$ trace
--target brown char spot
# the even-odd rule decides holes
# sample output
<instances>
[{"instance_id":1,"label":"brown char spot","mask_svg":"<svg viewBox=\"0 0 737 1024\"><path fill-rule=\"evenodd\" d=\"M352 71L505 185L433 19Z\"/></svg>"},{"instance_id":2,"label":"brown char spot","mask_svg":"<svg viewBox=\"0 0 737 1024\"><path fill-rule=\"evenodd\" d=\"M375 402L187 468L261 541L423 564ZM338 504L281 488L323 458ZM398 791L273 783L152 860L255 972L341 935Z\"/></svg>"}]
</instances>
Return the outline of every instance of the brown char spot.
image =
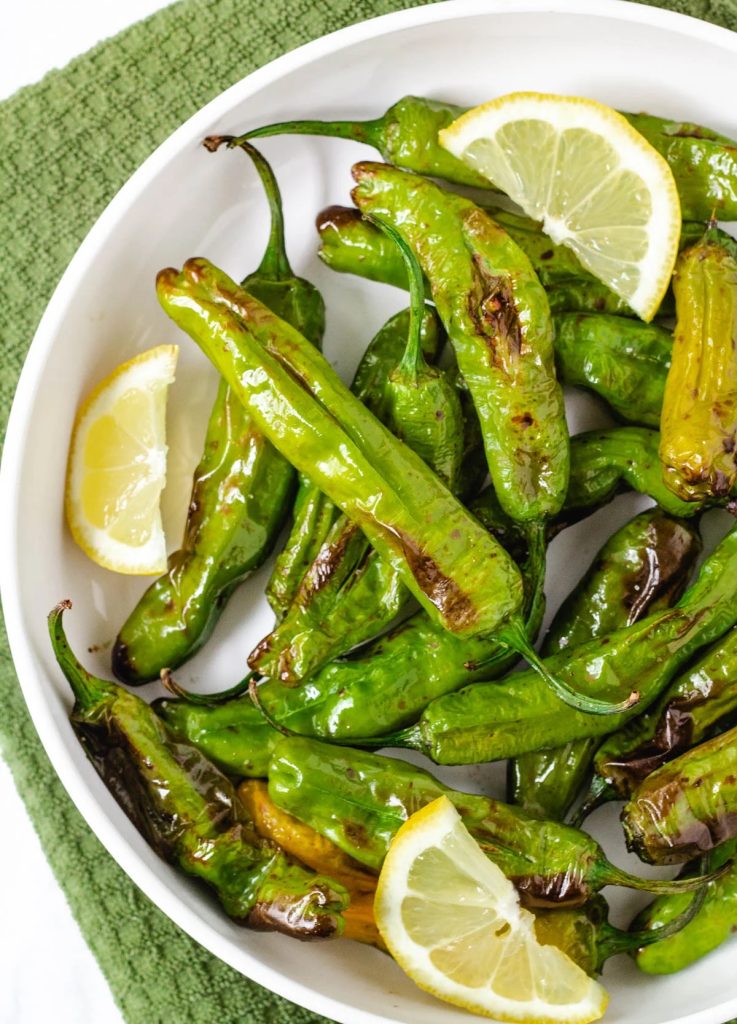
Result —
<instances>
[{"instance_id":1,"label":"brown char spot","mask_svg":"<svg viewBox=\"0 0 737 1024\"><path fill-rule=\"evenodd\" d=\"M359 848L364 848L370 845L371 840L365 824L348 820L343 822L343 830L348 840L355 846Z\"/></svg>"},{"instance_id":2,"label":"brown char spot","mask_svg":"<svg viewBox=\"0 0 737 1024\"><path fill-rule=\"evenodd\" d=\"M360 528L352 522L341 531L337 540L334 544L323 544L309 569L304 585L311 595L320 592L331 579L342 560L348 545Z\"/></svg>"},{"instance_id":3,"label":"brown char spot","mask_svg":"<svg viewBox=\"0 0 737 1024\"><path fill-rule=\"evenodd\" d=\"M318 212L315 223L319 234L327 229L332 228L338 230L357 223L362 219L360 211L354 208L345 207L340 205L331 205Z\"/></svg>"},{"instance_id":4,"label":"brown char spot","mask_svg":"<svg viewBox=\"0 0 737 1024\"><path fill-rule=\"evenodd\" d=\"M469 313L476 326L477 331L489 350L492 365L506 371L510 362L519 358L524 340L516 304L510 282L506 277L489 274L479 254L474 254L474 262L481 284L481 295L474 291L469 297Z\"/></svg>"},{"instance_id":5,"label":"brown char spot","mask_svg":"<svg viewBox=\"0 0 737 1024\"><path fill-rule=\"evenodd\" d=\"M304 940L324 939L332 937L338 929L337 915L328 913L325 908L336 900L336 895L325 886L315 885L312 890L300 897L286 894L272 901L262 901L255 904L244 922L250 928L263 931L275 931Z\"/></svg>"},{"instance_id":6,"label":"brown char spot","mask_svg":"<svg viewBox=\"0 0 737 1024\"><path fill-rule=\"evenodd\" d=\"M521 414L517 414L511 417L512 422L519 425L524 429L526 429L533 425L535 421L531 413L527 412Z\"/></svg>"},{"instance_id":7,"label":"brown char spot","mask_svg":"<svg viewBox=\"0 0 737 1024\"><path fill-rule=\"evenodd\" d=\"M558 908L566 907L570 908L584 905L591 894L588 885L578 876L578 872L573 871L565 873L558 873L548 876L534 874L512 877L511 880L517 889L523 905L534 908L543 908L547 907Z\"/></svg>"}]
</instances>

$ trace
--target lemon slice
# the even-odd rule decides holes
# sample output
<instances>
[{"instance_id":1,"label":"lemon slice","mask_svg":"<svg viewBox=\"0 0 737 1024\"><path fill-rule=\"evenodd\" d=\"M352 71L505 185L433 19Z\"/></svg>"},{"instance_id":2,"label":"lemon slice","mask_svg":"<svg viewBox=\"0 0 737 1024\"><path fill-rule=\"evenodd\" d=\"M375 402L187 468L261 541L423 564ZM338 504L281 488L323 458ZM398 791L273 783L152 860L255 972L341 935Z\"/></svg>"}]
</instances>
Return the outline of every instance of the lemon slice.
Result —
<instances>
[{"instance_id":1,"label":"lemon slice","mask_svg":"<svg viewBox=\"0 0 737 1024\"><path fill-rule=\"evenodd\" d=\"M681 222L680 203L673 175L666 161L617 111L589 99L522 92L509 94L468 111L438 135L442 146L486 177L523 208L530 217L543 222L545 231L555 243L568 245L591 273L627 302L644 321L652 320L669 283L677 254Z\"/></svg>"},{"instance_id":2,"label":"lemon slice","mask_svg":"<svg viewBox=\"0 0 737 1024\"><path fill-rule=\"evenodd\" d=\"M67 521L75 540L90 558L103 567L127 574L156 574L165 571L167 565L165 541L158 502L166 477L165 413L168 386L173 382L178 353L178 346L162 345L141 354L120 366L97 386L81 405L75 420L68 459L65 504Z\"/></svg>"},{"instance_id":3,"label":"lemon slice","mask_svg":"<svg viewBox=\"0 0 737 1024\"><path fill-rule=\"evenodd\" d=\"M532 913L520 907L515 887L484 854L464 826L459 815L447 797L441 797L411 816L398 832L390 848L379 879L375 902L375 920L387 947L402 968L419 987L444 1000L502 1021L580 1023L600 1019L609 1000L604 989L556 947L537 943Z\"/></svg>"}]
</instances>

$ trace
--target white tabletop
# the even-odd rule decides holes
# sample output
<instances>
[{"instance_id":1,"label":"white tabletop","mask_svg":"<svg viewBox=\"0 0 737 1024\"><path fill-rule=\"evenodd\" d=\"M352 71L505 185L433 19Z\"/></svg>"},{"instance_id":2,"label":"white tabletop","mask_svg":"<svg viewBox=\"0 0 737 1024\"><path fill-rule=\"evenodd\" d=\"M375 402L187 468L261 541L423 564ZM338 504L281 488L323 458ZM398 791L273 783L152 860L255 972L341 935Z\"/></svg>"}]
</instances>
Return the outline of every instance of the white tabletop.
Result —
<instances>
[{"instance_id":1,"label":"white tabletop","mask_svg":"<svg viewBox=\"0 0 737 1024\"><path fill-rule=\"evenodd\" d=\"M0 759L0 805L2 809L4 837L0 845L1 912L0 937L0 1022L11 1024L39 1024L50 1020L57 1024L121 1024L122 1020L99 968L85 944L58 885L48 865L6 765ZM124 0L24 0L4 6L0 45L0 99L41 78L49 69L60 67L101 40L166 5L169 0Z\"/></svg>"}]
</instances>

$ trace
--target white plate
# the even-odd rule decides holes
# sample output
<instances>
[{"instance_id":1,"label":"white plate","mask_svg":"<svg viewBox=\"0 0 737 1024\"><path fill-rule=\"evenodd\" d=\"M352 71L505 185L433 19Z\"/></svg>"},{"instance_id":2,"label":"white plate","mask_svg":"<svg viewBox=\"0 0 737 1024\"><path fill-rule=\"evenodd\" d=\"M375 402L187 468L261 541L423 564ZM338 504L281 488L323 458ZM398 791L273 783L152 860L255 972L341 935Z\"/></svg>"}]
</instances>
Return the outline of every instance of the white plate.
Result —
<instances>
[{"instance_id":1,"label":"white plate","mask_svg":"<svg viewBox=\"0 0 737 1024\"><path fill-rule=\"evenodd\" d=\"M126 819L87 762L66 721L71 697L50 653L44 616L62 596L76 603L67 620L71 640L91 670L108 675L108 646L146 581L126 579L96 568L75 547L63 526L62 495L68 436L78 402L94 382L131 354L163 341L182 342L180 369L170 399L171 485L165 504L169 538L175 545L182 527L182 491L195 463L215 378L199 354L157 307L153 285L156 270L196 254L208 256L238 278L255 266L265 240L266 214L256 176L239 154L208 155L199 144L203 136L290 117L375 116L407 92L471 104L517 88L587 95L624 109L649 111L705 123L735 136L737 127L729 102L737 91L737 35L654 8L607 0L460 0L383 17L330 35L288 54L234 86L193 117L153 154L112 201L78 251L53 296L30 350L11 415L0 484L4 521L0 561L7 628L21 685L42 741L66 788L96 834L129 875L158 906L200 943L240 971L294 1001L346 1024L405 1022L448 1024L472 1018L419 992L383 954L349 942L309 946L279 936L250 933L231 924L207 894L158 860ZM349 142L293 138L264 141L284 191L290 254L297 271L314 280L326 296L329 320L325 351L342 372L349 375L372 332L403 302L400 293L329 272L315 257L314 213L330 202L348 202L350 163L372 152ZM718 1024L737 1014L734 945L728 945L678 977L646 979L622 956L604 972L613 999L606 1019L613 1024ZM213 639L179 676L185 684L218 690L238 678L247 653L269 624L261 573L234 597ZM642 505L628 495L556 541L551 560L549 606L555 607L608 534ZM569 405L575 430L605 423L596 403L579 395ZM498 770L476 769L441 773L459 785L500 787ZM613 813L595 822L619 863L627 863ZM622 914L638 901L616 896Z\"/></svg>"}]
</instances>

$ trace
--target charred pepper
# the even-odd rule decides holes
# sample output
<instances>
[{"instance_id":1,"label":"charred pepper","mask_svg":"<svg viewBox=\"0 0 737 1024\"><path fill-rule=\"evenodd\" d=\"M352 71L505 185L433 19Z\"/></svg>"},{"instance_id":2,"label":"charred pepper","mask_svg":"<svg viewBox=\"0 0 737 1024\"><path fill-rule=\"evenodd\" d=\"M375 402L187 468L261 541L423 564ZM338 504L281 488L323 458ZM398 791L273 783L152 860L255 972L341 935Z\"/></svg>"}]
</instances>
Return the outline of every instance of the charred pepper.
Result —
<instances>
[{"instance_id":1,"label":"charred pepper","mask_svg":"<svg viewBox=\"0 0 737 1024\"><path fill-rule=\"evenodd\" d=\"M440 764L467 764L499 760L589 737L604 736L653 704L680 668L697 651L720 637L737 622L737 527L733 528L703 564L697 578L674 608L651 615L639 623L580 646L571 653L563 651L544 660L551 671L572 685L615 702L637 680L640 704L613 716L592 715L567 708L529 672L512 674L502 683L476 684L430 702L416 725L396 734L375 739L374 743L418 749Z\"/></svg>"},{"instance_id":2,"label":"charred pepper","mask_svg":"<svg viewBox=\"0 0 737 1024\"><path fill-rule=\"evenodd\" d=\"M671 606L682 595L701 549L701 541L697 529L685 521L674 519L656 508L640 514L615 533L603 547L574 591L562 605L546 636L542 651L544 656L573 649L591 639L604 636L620 628L634 624L646 615ZM600 738L593 737L569 742L565 747L524 754L509 766L514 802L547 818L562 820L585 783Z\"/></svg>"},{"instance_id":3,"label":"charred pepper","mask_svg":"<svg viewBox=\"0 0 737 1024\"><path fill-rule=\"evenodd\" d=\"M117 685L89 675L72 654L63 631L62 615L69 602L62 602L49 616L50 639L59 665L72 689L76 700L69 720L86 754L119 805L159 856L213 888L227 914L241 924L258 929L277 930L303 939L339 936L343 926L341 914L348 902L345 890L329 878L314 876L292 862L274 845L257 837L230 781L195 748L174 739L146 702Z\"/></svg>"},{"instance_id":4,"label":"charred pepper","mask_svg":"<svg viewBox=\"0 0 737 1024\"><path fill-rule=\"evenodd\" d=\"M703 239L680 255L676 264L673 284L677 316L671 365L666 383L661 420L660 454L668 487L681 498L691 501L728 496L737 480L737 265L737 244L707 231Z\"/></svg>"},{"instance_id":5,"label":"charred pepper","mask_svg":"<svg viewBox=\"0 0 737 1024\"><path fill-rule=\"evenodd\" d=\"M283 526L293 493L295 471L259 430L227 383L221 381L206 431L203 455L195 473L182 547L170 556L167 572L147 589L121 628L113 648L112 663L115 676L134 686L156 678L164 667L175 668L194 654L208 639L233 591L267 559ZM286 256L280 191L269 165L257 151L245 145L264 186L271 213L270 237L261 264L243 283L316 345L320 345L324 329L324 302L313 284L294 275Z\"/></svg>"},{"instance_id":6,"label":"charred pepper","mask_svg":"<svg viewBox=\"0 0 737 1024\"><path fill-rule=\"evenodd\" d=\"M737 836L737 729L733 729L688 751L649 774L633 793L621 815L628 847L648 863L665 864L683 863L710 851L719 845Z\"/></svg>"},{"instance_id":7,"label":"charred pepper","mask_svg":"<svg viewBox=\"0 0 737 1024\"><path fill-rule=\"evenodd\" d=\"M276 804L324 835L351 857L373 870L379 870L394 835L412 813L445 794L460 812L465 825L487 856L497 864L517 888L523 901L532 906L580 905L605 884L618 884L648 891L679 891L685 884L639 879L610 864L594 839L566 825L544 821L521 810L484 796L477 796L452 790L418 767L393 758L347 748L337 748L302 736L281 740L269 765L269 794ZM698 883L690 878L688 887L697 889Z\"/></svg>"}]
</instances>

